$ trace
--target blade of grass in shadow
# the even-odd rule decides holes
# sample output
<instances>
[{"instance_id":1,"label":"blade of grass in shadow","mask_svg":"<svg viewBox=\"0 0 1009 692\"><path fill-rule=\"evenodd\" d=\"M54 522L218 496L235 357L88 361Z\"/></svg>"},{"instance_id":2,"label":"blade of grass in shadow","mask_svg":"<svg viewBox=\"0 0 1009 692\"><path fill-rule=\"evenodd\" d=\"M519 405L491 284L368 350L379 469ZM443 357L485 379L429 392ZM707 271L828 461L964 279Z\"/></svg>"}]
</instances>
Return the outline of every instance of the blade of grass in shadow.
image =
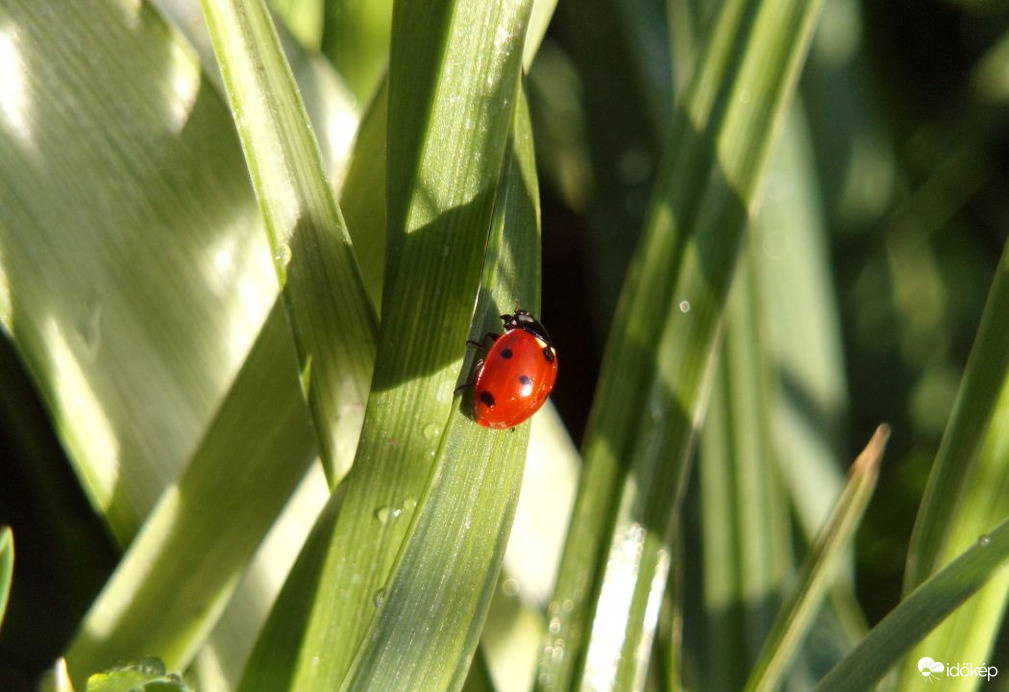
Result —
<instances>
[{"instance_id":1,"label":"blade of grass in shadow","mask_svg":"<svg viewBox=\"0 0 1009 692\"><path fill-rule=\"evenodd\" d=\"M294 340L303 389L319 442L320 455L331 485L340 479L351 463L361 427L375 355L377 320L366 294L344 221L330 189L304 107L263 0L203 0L202 4L263 216L273 261Z\"/></svg>"},{"instance_id":2,"label":"blade of grass in shadow","mask_svg":"<svg viewBox=\"0 0 1009 692\"><path fill-rule=\"evenodd\" d=\"M381 155L386 143L388 97L388 79L383 77L362 116L357 133L353 157L341 192L340 203L348 225L367 290L375 306L381 307L386 245L386 159ZM528 69L544 35L557 0L535 0L533 4L523 55L523 66Z\"/></svg>"},{"instance_id":3,"label":"blade of grass in shadow","mask_svg":"<svg viewBox=\"0 0 1009 692\"><path fill-rule=\"evenodd\" d=\"M821 2L788 1L779 3L737 1L726 3L684 104L675 121L671 142L608 344L584 446L585 467L544 642L538 678L539 689L566 690L574 684L602 687L640 685L647 667L659 600L668 579L670 530L688 466L695 431L703 415L706 388L716 350L718 327L742 232L754 205L770 145L789 102Z\"/></svg>"},{"instance_id":4,"label":"blade of grass in shadow","mask_svg":"<svg viewBox=\"0 0 1009 692\"><path fill-rule=\"evenodd\" d=\"M957 399L932 472L916 525L915 560L921 573L932 572L936 566L946 564L974 542L984 529L1009 514L1009 444L1005 432L1009 427L1009 358L1005 346L1009 339L1009 253L1008 249L1003 252ZM997 638L1009 597L1009 573L996 577L976 596L921 642L908 659L913 662L939 652L948 661L988 661ZM921 682L913 666L901 668L901 684L905 690ZM940 532L939 545L925 545L923 536ZM973 679L965 678L950 682L956 686L973 687ZM946 493L962 495L956 500L944 497ZM990 399L994 385L997 398Z\"/></svg>"},{"instance_id":5,"label":"blade of grass in shadow","mask_svg":"<svg viewBox=\"0 0 1009 692\"><path fill-rule=\"evenodd\" d=\"M88 675L118 663L156 654L172 670L184 670L216 622L248 561L288 500L315 455L315 439L296 379L296 365L282 306L278 301L201 446L179 481L165 493L85 618L65 657L73 679L82 686ZM241 465L228 464L232 459L241 459Z\"/></svg>"},{"instance_id":6,"label":"blade of grass in shadow","mask_svg":"<svg viewBox=\"0 0 1009 692\"><path fill-rule=\"evenodd\" d=\"M746 685L747 690L775 690L780 688L781 678L797 650L822 601L829 591L838 562L850 545L874 490L890 428L885 425L880 425L866 447L851 467L847 484L811 549L792 595L781 607Z\"/></svg>"},{"instance_id":7,"label":"blade of grass in shadow","mask_svg":"<svg viewBox=\"0 0 1009 692\"><path fill-rule=\"evenodd\" d=\"M740 689L771 626L780 595L792 573L792 537L789 524L789 502L774 453L770 414L770 369L760 331L762 297L755 279L753 243L747 243L726 310L726 333L698 451L701 494L700 527L703 543L704 630L708 658L703 661L704 687L711 689Z\"/></svg>"},{"instance_id":8,"label":"blade of grass in shadow","mask_svg":"<svg viewBox=\"0 0 1009 692\"><path fill-rule=\"evenodd\" d=\"M434 463L433 476L426 487L402 553L387 586L383 590L378 611L343 689L459 689L464 683L496 585L521 486L529 426L514 434L481 430L457 407L453 412ZM511 149L502 176L485 263L482 297L477 306L477 316L497 321L497 307L515 300L537 312L539 304L539 205L530 127L524 99L519 100Z\"/></svg>"},{"instance_id":9,"label":"blade of grass in shadow","mask_svg":"<svg viewBox=\"0 0 1009 692\"><path fill-rule=\"evenodd\" d=\"M1009 520L1004 520L988 533L980 535L971 547L916 588L876 625L851 653L836 665L817 687L820 692L836 690L871 689L889 669L900 662L913 645L921 639L987 583L990 578L1009 561Z\"/></svg>"},{"instance_id":10,"label":"blade of grass in shadow","mask_svg":"<svg viewBox=\"0 0 1009 692\"><path fill-rule=\"evenodd\" d=\"M339 514L330 506L297 562L273 610L243 678L242 689L335 689L340 685L376 611L376 600L387 580L431 472L450 413L458 407L452 397L471 324L485 245L514 108L523 38L529 12L529 3L490 4L471 0L436 0L395 5L389 78L387 160L388 230L381 338L371 395L354 467L342 487L345 492ZM484 459L467 457L478 466Z\"/></svg>"},{"instance_id":11,"label":"blade of grass in shadow","mask_svg":"<svg viewBox=\"0 0 1009 692\"><path fill-rule=\"evenodd\" d=\"M13 534L9 526L2 526L0 530L0 628L2 628L10 593L11 581L13 572L14 552Z\"/></svg>"}]
</instances>

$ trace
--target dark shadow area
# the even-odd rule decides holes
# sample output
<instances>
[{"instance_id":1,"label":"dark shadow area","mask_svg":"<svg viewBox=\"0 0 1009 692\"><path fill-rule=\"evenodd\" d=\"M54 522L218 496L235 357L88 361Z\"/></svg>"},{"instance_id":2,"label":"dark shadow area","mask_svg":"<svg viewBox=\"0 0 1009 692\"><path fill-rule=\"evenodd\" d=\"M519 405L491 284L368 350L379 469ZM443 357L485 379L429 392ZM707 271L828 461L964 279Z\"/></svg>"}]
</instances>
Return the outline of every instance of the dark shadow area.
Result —
<instances>
[{"instance_id":1,"label":"dark shadow area","mask_svg":"<svg viewBox=\"0 0 1009 692\"><path fill-rule=\"evenodd\" d=\"M36 677L59 657L72 636L79 621L114 568L120 554L88 502L51 425L44 406L7 337L0 338L0 523L13 528L15 553L14 572L7 612L0 629L0 689L13 691L35 689Z\"/></svg>"}]
</instances>

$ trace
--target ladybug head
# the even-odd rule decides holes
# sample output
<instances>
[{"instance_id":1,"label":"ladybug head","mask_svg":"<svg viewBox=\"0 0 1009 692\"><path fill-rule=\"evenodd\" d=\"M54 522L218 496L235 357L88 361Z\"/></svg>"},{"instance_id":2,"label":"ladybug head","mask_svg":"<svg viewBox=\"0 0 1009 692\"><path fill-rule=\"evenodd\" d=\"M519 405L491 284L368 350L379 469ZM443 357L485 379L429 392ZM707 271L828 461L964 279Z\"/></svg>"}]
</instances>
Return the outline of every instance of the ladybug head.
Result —
<instances>
[{"instance_id":1,"label":"ladybug head","mask_svg":"<svg viewBox=\"0 0 1009 692\"><path fill-rule=\"evenodd\" d=\"M537 337L548 345L553 344L548 333L545 329L532 315L529 311L521 309L517 309L513 315L505 314L500 316L506 330L515 329L521 329L530 333Z\"/></svg>"}]
</instances>

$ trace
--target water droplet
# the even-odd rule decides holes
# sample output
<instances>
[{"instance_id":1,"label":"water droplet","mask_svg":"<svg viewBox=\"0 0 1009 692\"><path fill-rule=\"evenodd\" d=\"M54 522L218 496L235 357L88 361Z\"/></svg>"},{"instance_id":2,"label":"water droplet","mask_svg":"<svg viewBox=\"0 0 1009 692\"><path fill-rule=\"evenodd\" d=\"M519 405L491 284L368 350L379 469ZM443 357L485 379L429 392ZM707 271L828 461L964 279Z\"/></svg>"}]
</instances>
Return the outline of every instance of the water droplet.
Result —
<instances>
[{"instance_id":1,"label":"water droplet","mask_svg":"<svg viewBox=\"0 0 1009 692\"><path fill-rule=\"evenodd\" d=\"M691 306L690 302L686 300L682 300L679 304L679 308L681 312L685 314L691 311Z\"/></svg>"},{"instance_id":2,"label":"water droplet","mask_svg":"<svg viewBox=\"0 0 1009 692\"><path fill-rule=\"evenodd\" d=\"M285 269L291 261L292 253L289 244L284 243L279 246L275 255L275 260L279 262Z\"/></svg>"},{"instance_id":3,"label":"water droplet","mask_svg":"<svg viewBox=\"0 0 1009 692\"><path fill-rule=\"evenodd\" d=\"M385 598L387 594L387 589L384 587L376 591L373 598L374 605L377 607L381 607L384 602Z\"/></svg>"},{"instance_id":4,"label":"water droplet","mask_svg":"<svg viewBox=\"0 0 1009 692\"><path fill-rule=\"evenodd\" d=\"M520 590L520 586L517 580L513 578L508 578L503 581L501 586L503 594L510 597L514 597L517 596Z\"/></svg>"},{"instance_id":5,"label":"water droplet","mask_svg":"<svg viewBox=\"0 0 1009 692\"><path fill-rule=\"evenodd\" d=\"M374 516L384 525L398 518L402 514L402 510L398 508L388 507L382 507L375 511Z\"/></svg>"},{"instance_id":6,"label":"water droplet","mask_svg":"<svg viewBox=\"0 0 1009 692\"><path fill-rule=\"evenodd\" d=\"M560 632L562 624L559 617L552 617L549 623L549 632L552 634L557 634Z\"/></svg>"},{"instance_id":7,"label":"water droplet","mask_svg":"<svg viewBox=\"0 0 1009 692\"><path fill-rule=\"evenodd\" d=\"M981 547L987 547L990 545L991 541L990 537L986 534L982 534L978 539L978 545Z\"/></svg>"},{"instance_id":8,"label":"water droplet","mask_svg":"<svg viewBox=\"0 0 1009 692\"><path fill-rule=\"evenodd\" d=\"M423 429L423 434L426 439L430 440L434 440L438 438L441 433L441 429L440 426L434 423L430 423L425 425Z\"/></svg>"},{"instance_id":9,"label":"water droplet","mask_svg":"<svg viewBox=\"0 0 1009 692\"><path fill-rule=\"evenodd\" d=\"M411 497L405 499L402 504L403 511L409 512L414 510L417 505L417 500Z\"/></svg>"}]
</instances>

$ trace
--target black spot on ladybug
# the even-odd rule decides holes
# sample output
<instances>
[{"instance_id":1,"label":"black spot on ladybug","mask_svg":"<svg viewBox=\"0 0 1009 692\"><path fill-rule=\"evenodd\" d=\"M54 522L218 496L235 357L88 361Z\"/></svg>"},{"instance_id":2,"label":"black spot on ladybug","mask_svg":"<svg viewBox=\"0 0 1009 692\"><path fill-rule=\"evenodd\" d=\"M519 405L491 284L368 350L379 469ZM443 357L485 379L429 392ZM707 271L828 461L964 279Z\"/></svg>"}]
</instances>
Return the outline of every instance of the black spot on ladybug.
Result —
<instances>
[{"instance_id":1,"label":"black spot on ladybug","mask_svg":"<svg viewBox=\"0 0 1009 692\"><path fill-rule=\"evenodd\" d=\"M480 391L479 396L480 400L488 407L492 407L496 404L493 395L489 391L485 390L481 392Z\"/></svg>"},{"instance_id":2,"label":"black spot on ladybug","mask_svg":"<svg viewBox=\"0 0 1009 692\"><path fill-rule=\"evenodd\" d=\"M504 348L500 353L500 356L505 359L510 359L514 356L512 350L508 348Z\"/></svg>"},{"instance_id":3,"label":"black spot on ladybug","mask_svg":"<svg viewBox=\"0 0 1009 692\"><path fill-rule=\"evenodd\" d=\"M529 386L533 383L529 376L525 375L521 375L518 379L521 384L525 386Z\"/></svg>"},{"instance_id":4,"label":"black spot on ladybug","mask_svg":"<svg viewBox=\"0 0 1009 692\"><path fill-rule=\"evenodd\" d=\"M553 349L548 346L543 348L543 353L546 360L550 363L554 363L555 355Z\"/></svg>"}]
</instances>

